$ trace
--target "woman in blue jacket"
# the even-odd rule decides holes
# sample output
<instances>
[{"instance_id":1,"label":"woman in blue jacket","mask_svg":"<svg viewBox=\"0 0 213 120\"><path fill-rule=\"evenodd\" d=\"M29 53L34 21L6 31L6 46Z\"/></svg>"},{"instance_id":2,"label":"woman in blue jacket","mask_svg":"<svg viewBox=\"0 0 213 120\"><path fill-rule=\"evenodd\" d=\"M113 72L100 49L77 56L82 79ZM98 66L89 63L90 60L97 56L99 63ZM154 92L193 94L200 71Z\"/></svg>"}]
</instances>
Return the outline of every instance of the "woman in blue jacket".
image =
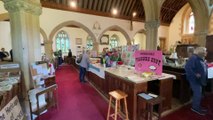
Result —
<instances>
[{"instance_id":1,"label":"woman in blue jacket","mask_svg":"<svg viewBox=\"0 0 213 120\"><path fill-rule=\"evenodd\" d=\"M193 93L192 103L192 107L191 110L201 115L205 115L207 112L207 110L201 108L200 103L201 103L202 91L202 87L207 85L207 66L205 62L205 58L207 54L206 49L205 47L197 47L194 52L194 54L190 57L185 66L186 76L188 81L189 81L191 89L192 89Z\"/></svg>"}]
</instances>

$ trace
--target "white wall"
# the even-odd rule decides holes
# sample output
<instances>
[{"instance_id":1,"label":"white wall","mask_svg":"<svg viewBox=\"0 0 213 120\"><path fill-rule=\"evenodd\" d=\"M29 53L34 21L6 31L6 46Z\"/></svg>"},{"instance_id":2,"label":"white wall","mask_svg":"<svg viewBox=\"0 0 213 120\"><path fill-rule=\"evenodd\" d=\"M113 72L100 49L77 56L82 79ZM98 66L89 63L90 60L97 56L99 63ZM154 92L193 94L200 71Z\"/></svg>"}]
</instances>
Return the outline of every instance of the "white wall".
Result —
<instances>
[{"instance_id":1,"label":"white wall","mask_svg":"<svg viewBox=\"0 0 213 120\"><path fill-rule=\"evenodd\" d=\"M117 31L108 31L103 34L109 35L109 41L110 39L114 34L118 36L119 40L118 42L118 46L122 46L127 45L127 41L125 37L121 32ZM99 45L99 52L98 50L99 53L102 52L103 48L107 48L106 47L110 49L110 45Z\"/></svg>"},{"instance_id":2,"label":"white wall","mask_svg":"<svg viewBox=\"0 0 213 120\"><path fill-rule=\"evenodd\" d=\"M181 31L182 19L183 13L187 6L186 4L184 7L183 6L179 12L178 10L178 12L173 19L170 25L169 30L169 40L167 44L167 46L171 46L175 44L176 41L181 41L181 35L182 35Z\"/></svg>"},{"instance_id":3,"label":"white wall","mask_svg":"<svg viewBox=\"0 0 213 120\"><path fill-rule=\"evenodd\" d=\"M143 33L137 33L134 38L134 44L139 44L140 48L140 50L144 50L146 47L146 35Z\"/></svg>"},{"instance_id":4,"label":"white wall","mask_svg":"<svg viewBox=\"0 0 213 120\"><path fill-rule=\"evenodd\" d=\"M133 31L130 31L130 21L106 17L92 15L80 13L65 11L51 9L47 8L43 8L43 11L41 16L40 17L40 22L41 26L45 26L46 27L42 27L48 36L50 34L53 29L54 28L61 23L69 21L75 21L81 23L94 33L98 33L98 35L111 26L116 25L122 28L129 36L133 36L135 32L139 30L144 28L144 24L142 23L136 22L135 21L133 25L134 29ZM95 31L93 30L93 26L96 21L100 24L101 30L97 31ZM100 36L96 36L97 38ZM51 22L49 21L50 19L51 21Z\"/></svg>"},{"instance_id":5,"label":"white wall","mask_svg":"<svg viewBox=\"0 0 213 120\"><path fill-rule=\"evenodd\" d=\"M63 28L58 31L59 32L61 30L62 30L66 31L69 37L70 41L70 47L73 54L74 55L76 55L76 38L81 38L82 40L82 47L86 47L86 39L88 35L88 33L84 31L84 30L80 28L68 27L63 27ZM56 51L56 48L55 41L53 41L53 51ZM55 34L54 38L54 40L56 36ZM65 53L66 55L69 53Z\"/></svg>"},{"instance_id":6,"label":"white wall","mask_svg":"<svg viewBox=\"0 0 213 120\"><path fill-rule=\"evenodd\" d=\"M7 22L3 21L0 21L0 49L4 47L6 51L10 52L8 51L10 51L12 47L11 41L10 26L9 28L10 24L10 23L6 21Z\"/></svg>"}]
</instances>

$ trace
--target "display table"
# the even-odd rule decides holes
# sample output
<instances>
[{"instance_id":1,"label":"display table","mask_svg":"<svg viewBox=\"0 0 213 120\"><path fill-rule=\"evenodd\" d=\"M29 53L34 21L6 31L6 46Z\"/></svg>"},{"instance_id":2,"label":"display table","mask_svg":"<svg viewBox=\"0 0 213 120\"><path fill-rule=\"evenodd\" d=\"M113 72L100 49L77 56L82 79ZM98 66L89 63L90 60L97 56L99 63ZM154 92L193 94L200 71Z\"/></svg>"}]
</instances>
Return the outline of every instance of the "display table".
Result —
<instances>
[{"instance_id":1,"label":"display table","mask_svg":"<svg viewBox=\"0 0 213 120\"><path fill-rule=\"evenodd\" d=\"M163 68L163 72L170 74L171 74L175 75L177 79L174 81L172 82L174 83L173 86L173 97L177 98L181 103L185 103L189 101L191 97L191 91L188 81L186 79L186 74L184 68L169 66L164 65Z\"/></svg>"},{"instance_id":2,"label":"display table","mask_svg":"<svg viewBox=\"0 0 213 120\"><path fill-rule=\"evenodd\" d=\"M139 120L136 118L140 115L138 114L137 113L139 109L145 106L138 106L137 103L137 94L141 93L142 92L147 92L148 88L148 83L152 84L152 81L157 81L159 86L158 91L159 95L165 98L165 101L163 103L163 110L166 110L171 108L172 90L173 78L174 80L175 76L167 74L163 74L160 76L154 76L147 78L141 78L139 74L135 73L134 68L126 66L121 66L114 68L105 68L103 67L99 64L93 64L94 69L97 69L105 71L105 77L100 77L93 72L89 71L87 75L88 79L105 97L109 98L108 93L111 91L119 89L120 90L128 94L127 101L129 116L130 120Z\"/></svg>"},{"instance_id":3,"label":"display table","mask_svg":"<svg viewBox=\"0 0 213 120\"><path fill-rule=\"evenodd\" d=\"M6 105L8 104L13 97L18 96L20 98L22 95L22 90L21 71L18 63L1 63L0 66L0 111Z\"/></svg>"}]
</instances>

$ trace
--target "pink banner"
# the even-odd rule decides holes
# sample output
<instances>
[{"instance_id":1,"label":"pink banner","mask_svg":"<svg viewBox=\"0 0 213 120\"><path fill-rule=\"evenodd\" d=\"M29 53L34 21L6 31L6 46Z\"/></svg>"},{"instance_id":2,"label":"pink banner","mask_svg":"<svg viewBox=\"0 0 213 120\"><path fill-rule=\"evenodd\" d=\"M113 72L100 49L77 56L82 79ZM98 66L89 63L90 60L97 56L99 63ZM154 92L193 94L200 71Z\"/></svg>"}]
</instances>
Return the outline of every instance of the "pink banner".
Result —
<instances>
[{"instance_id":1,"label":"pink banner","mask_svg":"<svg viewBox=\"0 0 213 120\"><path fill-rule=\"evenodd\" d=\"M160 51L156 51L143 50L139 51L136 51L134 55L135 55L135 69L136 71L147 72L151 72L157 75L161 75L162 73L162 52Z\"/></svg>"}]
</instances>

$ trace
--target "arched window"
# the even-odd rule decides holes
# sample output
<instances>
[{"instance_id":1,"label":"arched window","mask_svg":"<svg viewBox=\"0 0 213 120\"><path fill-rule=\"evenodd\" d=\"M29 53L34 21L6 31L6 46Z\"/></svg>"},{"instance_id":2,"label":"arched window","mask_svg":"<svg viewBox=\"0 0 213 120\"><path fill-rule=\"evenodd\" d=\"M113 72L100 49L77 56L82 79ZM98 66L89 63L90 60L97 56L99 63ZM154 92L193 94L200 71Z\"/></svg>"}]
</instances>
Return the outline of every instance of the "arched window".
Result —
<instances>
[{"instance_id":1,"label":"arched window","mask_svg":"<svg viewBox=\"0 0 213 120\"><path fill-rule=\"evenodd\" d=\"M110 49L114 48L118 46L118 43L119 39L117 35L112 35L112 37L111 37L109 42L110 46Z\"/></svg>"},{"instance_id":2,"label":"arched window","mask_svg":"<svg viewBox=\"0 0 213 120\"><path fill-rule=\"evenodd\" d=\"M57 36L56 37L56 50L59 51L57 50L62 50L62 53L68 53L68 49L70 49L70 41L68 35L65 31L61 30L63 31L58 32Z\"/></svg>"},{"instance_id":3,"label":"arched window","mask_svg":"<svg viewBox=\"0 0 213 120\"><path fill-rule=\"evenodd\" d=\"M188 33L194 33L195 21L193 12L191 12L188 20Z\"/></svg>"},{"instance_id":4,"label":"arched window","mask_svg":"<svg viewBox=\"0 0 213 120\"><path fill-rule=\"evenodd\" d=\"M92 50L93 48L93 41L91 36L88 36L87 39L87 48L88 50Z\"/></svg>"}]
</instances>

